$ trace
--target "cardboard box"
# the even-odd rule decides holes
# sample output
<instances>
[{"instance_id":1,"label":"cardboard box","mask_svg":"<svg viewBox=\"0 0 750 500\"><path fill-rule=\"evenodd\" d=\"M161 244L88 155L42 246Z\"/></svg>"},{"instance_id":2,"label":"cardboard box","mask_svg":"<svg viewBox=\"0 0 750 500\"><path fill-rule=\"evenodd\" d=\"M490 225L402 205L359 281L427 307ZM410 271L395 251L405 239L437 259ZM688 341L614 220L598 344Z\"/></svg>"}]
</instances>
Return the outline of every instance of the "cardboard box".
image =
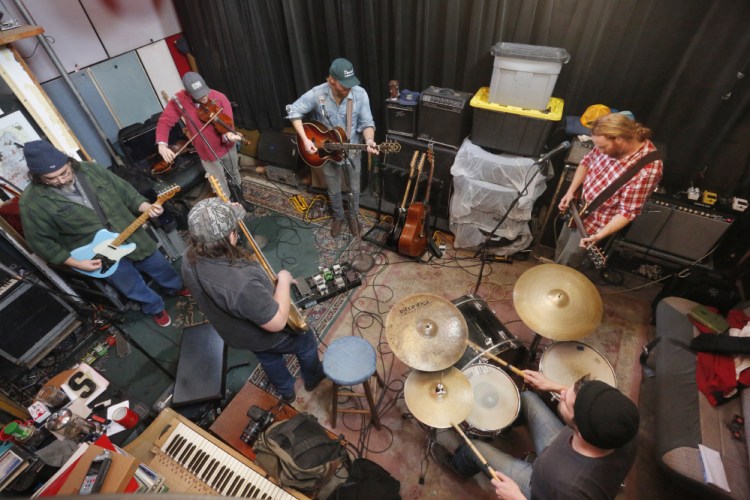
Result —
<instances>
[{"instance_id":1,"label":"cardboard box","mask_svg":"<svg viewBox=\"0 0 750 500\"><path fill-rule=\"evenodd\" d=\"M120 454L116 452L111 452L112 462L101 489L100 493L123 493L133 476L139 462L133 457ZM64 483L57 494L60 495L77 495L87 472L93 459L104 451L104 448L92 444L81 457L75 465L73 470Z\"/></svg>"}]
</instances>

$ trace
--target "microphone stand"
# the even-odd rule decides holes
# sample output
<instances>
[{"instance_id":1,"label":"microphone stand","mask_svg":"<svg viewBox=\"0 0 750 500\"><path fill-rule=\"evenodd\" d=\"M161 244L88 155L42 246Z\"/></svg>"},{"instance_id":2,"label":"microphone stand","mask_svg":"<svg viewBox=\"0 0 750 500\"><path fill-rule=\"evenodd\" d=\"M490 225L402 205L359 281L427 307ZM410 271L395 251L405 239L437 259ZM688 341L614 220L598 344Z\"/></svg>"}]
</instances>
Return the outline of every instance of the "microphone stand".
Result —
<instances>
[{"instance_id":1,"label":"microphone stand","mask_svg":"<svg viewBox=\"0 0 750 500\"><path fill-rule=\"evenodd\" d=\"M486 237L484 241L480 246L474 256L476 259L481 253L481 264L479 274L473 294L477 295L483 276L484 270L487 260L487 253L490 241L509 215L512 210L520 200L527 192L528 188L532 182L541 172L541 167L538 167L534 173L529 179L507 209L496 225ZM570 147L570 143L566 141L547 153L539 157L531 166L540 165L559 152Z\"/></svg>"}]
</instances>

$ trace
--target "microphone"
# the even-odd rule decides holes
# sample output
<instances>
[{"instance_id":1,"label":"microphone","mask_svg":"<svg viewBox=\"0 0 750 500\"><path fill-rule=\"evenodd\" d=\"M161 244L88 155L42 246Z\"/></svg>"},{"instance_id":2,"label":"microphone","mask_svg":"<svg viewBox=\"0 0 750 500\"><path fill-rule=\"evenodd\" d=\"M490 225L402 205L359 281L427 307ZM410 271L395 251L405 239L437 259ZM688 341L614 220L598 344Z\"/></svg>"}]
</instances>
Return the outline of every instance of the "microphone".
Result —
<instances>
[{"instance_id":1,"label":"microphone","mask_svg":"<svg viewBox=\"0 0 750 500\"><path fill-rule=\"evenodd\" d=\"M568 141L564 141L556 147L550 151L542 155L538 158L537 163L541 163L548 160L559 153L571 147L571 143Z\"/></svg>"}]
</instances>

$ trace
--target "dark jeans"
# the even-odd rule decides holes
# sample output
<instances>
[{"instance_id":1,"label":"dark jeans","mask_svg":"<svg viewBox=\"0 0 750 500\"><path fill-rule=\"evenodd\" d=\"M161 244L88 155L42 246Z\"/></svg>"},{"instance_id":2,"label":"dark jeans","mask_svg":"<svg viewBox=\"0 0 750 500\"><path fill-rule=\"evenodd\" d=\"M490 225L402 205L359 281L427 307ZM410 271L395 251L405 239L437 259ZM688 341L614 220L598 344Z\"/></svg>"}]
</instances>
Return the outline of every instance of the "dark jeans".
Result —
<instances>
[{"instance_id":1,"label":"dark jeans","mask_svg":"<svg viewBox=\"0 0 750 500\"><path fill-rule=\"evenodd\" d=\"M323 368L317 353L317 342L314 330L310 328L303 334L282 334L285 338L272 348L261 352L254 352L270 381L284 397L292 395L294 391L294 378L288 371L284 357L285 354L294 354L299 361L302 378L306 384L312 384L323 376Z\"/></svg>"}]
</instances>

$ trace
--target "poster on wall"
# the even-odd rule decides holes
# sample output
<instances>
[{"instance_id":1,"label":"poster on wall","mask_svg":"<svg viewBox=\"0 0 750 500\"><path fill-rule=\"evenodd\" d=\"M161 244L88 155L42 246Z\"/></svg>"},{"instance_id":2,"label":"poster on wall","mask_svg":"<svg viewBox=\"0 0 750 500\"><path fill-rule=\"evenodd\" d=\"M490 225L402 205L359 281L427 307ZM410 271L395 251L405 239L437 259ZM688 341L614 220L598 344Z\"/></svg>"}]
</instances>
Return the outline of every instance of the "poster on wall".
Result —
<instances>
[{"instance_id":1,"label":"poster on wall","mask_svg":"<svg viewBox=\"0 0 750 500\"><path fill-rule=\"evenodd\" d=\"M37 133L21 111L16 111L0 118L0 170L1 182L0 186L8 195L13 193L5 187L21 191L29 184L28 172L23 153L23 144L29 141L41 139Z\"/></svg>"}]
</instances>

